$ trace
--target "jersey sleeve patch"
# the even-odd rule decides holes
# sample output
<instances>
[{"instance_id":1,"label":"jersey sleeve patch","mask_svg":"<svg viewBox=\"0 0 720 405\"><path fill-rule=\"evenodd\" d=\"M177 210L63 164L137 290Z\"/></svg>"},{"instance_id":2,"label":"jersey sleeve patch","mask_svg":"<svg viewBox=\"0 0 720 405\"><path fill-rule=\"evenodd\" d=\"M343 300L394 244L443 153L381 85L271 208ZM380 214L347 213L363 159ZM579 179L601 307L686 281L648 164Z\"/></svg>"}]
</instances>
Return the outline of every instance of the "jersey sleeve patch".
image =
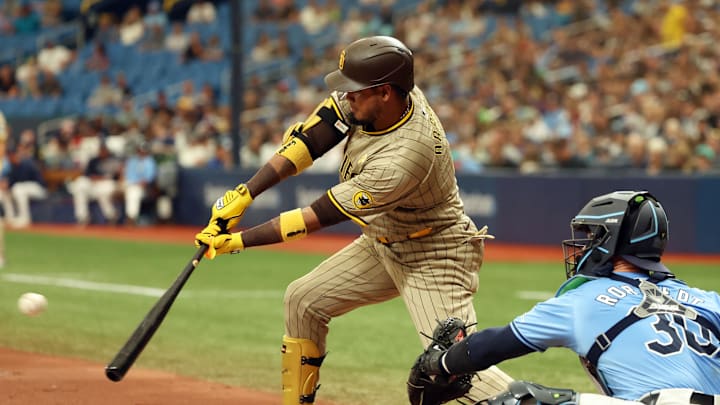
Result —
<instances>
[{"instance_id":1,"label":"jersey sleeve patch","mask_svg":"<svg viewBox=\"0 0 720 405\"><path fill-rule=\"evenodd\" d=\"M353 203L356 208L361 209L365 209L373 206L374 200L373 196L367 191L362 190L355 193L353 197Z\"/></svg>"},{"instance_id":2,"label":"jersey sleeve patch","mask_svg":"<svg viewBox=\"0 0 720 405\"><path fill-rule=\"evenodd\" d=\"M328 196L333 205L344 215L360 226L364 227L369 224L359 217L348 212L337 200L333 195L331 190L328 190L327 193Z\"/></svg>"}]
</instances>

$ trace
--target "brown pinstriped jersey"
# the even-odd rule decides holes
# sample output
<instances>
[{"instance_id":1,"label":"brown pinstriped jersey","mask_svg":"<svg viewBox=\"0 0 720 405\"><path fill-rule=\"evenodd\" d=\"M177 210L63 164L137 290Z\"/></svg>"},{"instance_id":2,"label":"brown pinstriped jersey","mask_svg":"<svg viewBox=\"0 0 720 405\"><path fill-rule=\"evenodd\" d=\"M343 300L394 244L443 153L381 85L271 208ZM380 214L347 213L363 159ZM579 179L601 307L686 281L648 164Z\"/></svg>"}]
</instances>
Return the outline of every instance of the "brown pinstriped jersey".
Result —
<instances>
[{"instance_id":1,"label":"brown pinstriped jersey","mask_svg":"<svg viewBox=\"0 0 720 405\"><path fill-rule=\"evenodd\" d=\"M412 104L410 112L396 124L386 130L377 132L365 132L359 127L354 127L349 131L342 164L339 173L341 183L329 189L329 194L334 203L344 214L363 227L363 231L367 236L398 239L426 228L438 231L457 223L464 214L463 205L459 195L451 153L442 125L421 91L416 87L410 94ZM346 119L350 110L347 100L337 100L337 95L333 94Z\"/></svg>"}]
</instances>

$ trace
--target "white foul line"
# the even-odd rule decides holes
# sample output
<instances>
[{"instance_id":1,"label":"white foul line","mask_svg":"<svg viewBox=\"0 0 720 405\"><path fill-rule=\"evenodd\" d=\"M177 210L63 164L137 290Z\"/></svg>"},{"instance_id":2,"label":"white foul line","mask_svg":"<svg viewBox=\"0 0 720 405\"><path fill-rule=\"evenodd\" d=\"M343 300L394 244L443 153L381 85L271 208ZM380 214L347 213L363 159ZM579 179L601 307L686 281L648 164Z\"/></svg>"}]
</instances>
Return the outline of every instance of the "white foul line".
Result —
<instances>
[{"instance_id":1,"label":"white foul line","mask_svg":"<svg viewBox=\"0 0 720 405\"><path fill-rule=\"evenodd\" d=\"M548 299L554 297L555 293L544 291L517 291L516 296L521 299L539 301Z\"/></svg>"},{"instance_id":2,"label":"white foul line","mask_svg":"<svg viewBox=\"0 0 720 405\"><path fill-rule=\"evenodd\" d=\"M2 275L3 280L12 282L66 287L71 288L87 290L119 293L155 297L161 297L165 290L157 288L130 285L94 282L82 280L31 275L7 273Z\"/></svg>"},{"instance_id":3,"label":"white foul line","mask_svg":"<svg viewBox=\"0 0 720 405\"><path fill-rule=\"evenodd\" d=\"M154 297L160 297L165 293L165 289L132 285L96 282L75 279L23 274L6 273L0 276L2 280L10 282L40 285L58 286L62 287L94 291L118 293ZM185 297L243 298L260 299L273 299L282 298L284 291L276 290L201 290L197 291L191 290L187 291L183 290L180 294Z\"/></svg>"}]
</instances>

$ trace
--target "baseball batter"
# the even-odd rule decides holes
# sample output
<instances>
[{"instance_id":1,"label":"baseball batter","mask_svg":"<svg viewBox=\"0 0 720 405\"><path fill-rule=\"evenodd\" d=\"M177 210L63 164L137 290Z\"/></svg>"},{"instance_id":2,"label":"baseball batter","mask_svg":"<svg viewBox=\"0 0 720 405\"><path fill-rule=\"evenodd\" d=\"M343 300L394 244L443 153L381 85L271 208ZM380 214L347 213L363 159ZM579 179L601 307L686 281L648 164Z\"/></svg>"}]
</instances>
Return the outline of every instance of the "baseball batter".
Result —
<instances>
[{"instance_id":1,"label":"baseball batter","mask_svg":"<svg viewBox=\"0 0 720 405\"><path fill-rule=\"evenodd\" d=\"M459 194L449 147L442 125L423 94L414 84L413 55L403 43L393 37L375 36L352 42L339 56L339 69L327 75L324 80L332 92L304 122L295 124L287 131L282 147L250 180L229 191L215 203L209 225L196 235L197 242L209 245L208 256L301 238L314 231L351 219L362 228L362 235L307 274L289 285L285 294L285 334L282 347L283 405L314 403L319 379L318 371L326 354L326 338L330 320L359 307L401 297L404 301L424 348L431 342L422 334L431 335L440 320L454 315L472 325L477 320L472 300L478 286L478 271L482 263L484 238L491 238L485 226L480 231L465 213ZM231 235L225 231L239 222L245 210L256 196L289 176L299 174L326 152L345 139L344 159L339 169L340 182L309 206L282 213L268 222ZM503 390L511 378L495 367L481 373L470 394L476 400L489 397Z\"/></svg>"}]
</instances>

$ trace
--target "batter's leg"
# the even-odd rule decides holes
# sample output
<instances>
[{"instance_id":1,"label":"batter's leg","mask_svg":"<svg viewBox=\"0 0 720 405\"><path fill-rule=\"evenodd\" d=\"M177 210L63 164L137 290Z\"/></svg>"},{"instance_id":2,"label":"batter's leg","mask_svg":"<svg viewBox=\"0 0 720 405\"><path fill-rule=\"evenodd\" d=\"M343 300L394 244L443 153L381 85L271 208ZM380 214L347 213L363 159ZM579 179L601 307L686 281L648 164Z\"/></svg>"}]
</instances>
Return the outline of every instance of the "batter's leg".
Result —
<instances>
[{"instance_id":1,"label":"batter's leg","mask_svg":"<svg viewBox=\"0 0 720 405\"><path fill-rule=\"evenodd\" d=\"M284 335L282 349L282 372L283 404L288 405L293 405L298 403L305 404L313 404L318 387L319 373L319 369L325 356L321 354L314 342L307 339L292 338Z\"/></svg>"},{"instance_id":2,"label":"batter's leg","mask_svg":"<svg viewBox=\"0 0 720 405\"><path fill-rule=\"evenodd\" d=\"M453 237L440 234L435 238L427 238L386 246L378 244L378 249L384 250L385 265L394 279L418 332L423 347L430 345L430 340L420 333L431 336L438 322L452 316L462 319L469 325L477 323L473 302L473 297L478 287L478 271L482 262L483 246L469 243L458 243ZM477 401L489 398L503 392L513 379L497 367L493 367L478 373L473 382L473 387L468 395L469 399ZM469 333L475 330L474 326L468 330Z\"/></svg>"},{"instance_id":3,"label":"batter's leg","mask_svg":"<svg viewBox=\"0 0 720 405\"><path fill-rule=\"evenodd\" d=\"M283 350L283 405L307 404L312 402L302 402L297 393L314 399L319 378L318 369L321 361L314 367L301 357L323 358L326 351L326 339L330 320L361 306L386 301L398 296L398 292L393 282L377 258L374 246L362 235L343 249L324 261L312 271L289 285L284 296L285 324L285 336ZM295 347L294 353L288 354L288 347Z\"/></svg>"}]
</instances>

